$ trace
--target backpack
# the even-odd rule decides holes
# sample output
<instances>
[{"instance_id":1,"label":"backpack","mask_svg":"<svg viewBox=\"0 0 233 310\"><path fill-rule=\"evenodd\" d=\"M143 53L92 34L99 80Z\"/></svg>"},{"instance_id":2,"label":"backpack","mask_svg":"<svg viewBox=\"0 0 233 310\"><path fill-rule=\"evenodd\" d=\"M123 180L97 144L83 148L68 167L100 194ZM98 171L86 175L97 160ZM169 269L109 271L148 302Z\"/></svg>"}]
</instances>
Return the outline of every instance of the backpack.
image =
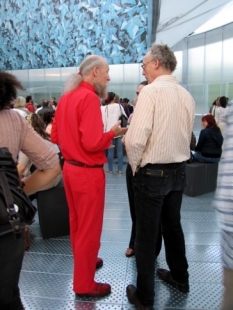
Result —
<instances>
[{"instance_id":1,"label":"backpack","mask_svg":"<svg viewBox=\"0 0 233 310\"><path fill-rule=\"evenodd\" d=\"M12 157L11 153L9 151L6 147L1 147L0 150L0 236L13 231L16 238L21 238L21 230L23 223L29 225L32 223L37 210L23 190L23 185L19 178L16 164Z\"/></svg>"}]
</instances>

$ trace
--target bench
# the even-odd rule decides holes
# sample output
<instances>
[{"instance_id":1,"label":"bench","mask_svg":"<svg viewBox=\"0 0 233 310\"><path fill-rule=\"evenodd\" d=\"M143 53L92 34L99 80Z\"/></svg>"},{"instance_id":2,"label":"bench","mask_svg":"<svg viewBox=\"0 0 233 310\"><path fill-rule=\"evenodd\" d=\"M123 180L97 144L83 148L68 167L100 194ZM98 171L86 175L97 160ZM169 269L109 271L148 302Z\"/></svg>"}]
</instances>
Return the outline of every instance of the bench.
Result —
<instances>
[{"instance_id":1,"label":"bench","mask_svg":"<svg viewBox=\"0 0 233 310\"><path fill-rule=\"evenodd\" d=\"M57 186L53 188L43 191L37 192L37 203L39 222L42 235L43 239L54 238L69 235L69 212L64 187L62 179Z\"/></svg>"},{"instance_id":2,"label":"bench","mask_svg":"<svg viewBox=\"0 0 233 310\"><path fill-rule=\"evenodd\" d=\"M185 189L184 190L184 194L191 197L199 196L200 195L214 191L215 191L217 183L218 164L214 163L203 163L195 162L193 163L187 164L187 185Z\"/></svg>"}]
</instances>

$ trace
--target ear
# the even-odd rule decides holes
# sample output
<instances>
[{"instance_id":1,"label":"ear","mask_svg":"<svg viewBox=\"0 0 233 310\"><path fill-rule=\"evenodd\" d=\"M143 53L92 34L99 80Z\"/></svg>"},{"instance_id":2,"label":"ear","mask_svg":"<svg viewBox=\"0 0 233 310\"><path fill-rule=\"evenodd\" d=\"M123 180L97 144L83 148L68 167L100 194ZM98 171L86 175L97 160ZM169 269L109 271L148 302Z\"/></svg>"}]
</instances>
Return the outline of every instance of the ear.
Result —
<instances>
[{"instance_id":1,"label":"ear","mask_svg":"<svg viewBox=\"0 0 233 310\"><path fill-rule=\"evenodd\" d=\"M99 72L99 69L96 65L93 69L93 73L94 77L97 77Z\"/></svg>"},{"instance_id":2,"label":"ear","mask_svg":"<svg viewBox=\"0 0 233 310\"><path fill-rule=\"evenodd\" d=\"M157 70L160 64L158 59L155 59L154 65Z\"/></svg>"}]
</instances>

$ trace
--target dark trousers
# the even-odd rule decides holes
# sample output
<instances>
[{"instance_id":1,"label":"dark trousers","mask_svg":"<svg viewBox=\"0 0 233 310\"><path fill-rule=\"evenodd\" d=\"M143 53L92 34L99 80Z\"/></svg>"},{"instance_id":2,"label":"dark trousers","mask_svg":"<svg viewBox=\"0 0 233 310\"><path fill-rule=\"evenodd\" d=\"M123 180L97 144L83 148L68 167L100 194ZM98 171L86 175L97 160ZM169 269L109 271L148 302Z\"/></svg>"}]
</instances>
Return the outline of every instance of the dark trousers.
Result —
<instances>
[{"instance_id":1,"label":"dark trousers","mask_svg":"<svg viewBox=\"0 0 233 310\"><path fill-rule=\"evenodd\" d=\"M13 233L5 234L7 235L0 236L0 298L0 310L20 310L24 309L20 299L19 287L18 286L20 273L22 265L24 253L24 234L22 231L22 237L19 239L15 239Z\"/></svg>"},{"instance_id":2,"label":"dark trousers","mask_svg":"<svg viewBox=\"0 0 233 310\"><path fill-rule=\"evenodd\" d=\"M136 233L136 221L135 208L134 201L133 176L132 170L130 164L127 164L126 171L126 182L128 195L128 199L129 203L130 211L132 222L131 235L129 244L129 248L133 249L134 251L134 245Z\"/></svg>"},{"instance_id":3,"label":"dark trousers","mask_svg":"<svg viewBox=\"0 0 233 310\"><path fill-rule=\"evenodd\" d=\"M135 212L134 193L133 175L132 170L130 164L127 164L126 171L126 180L128 196L130 211L132 222L131 234L130 238L129 247L130 248L134 250L135 243L136 229L136 216ZM159 226L159 230L157 242L156 251L156 258L159 254L161 249L162 243L162 237L161 226Z\"/></svg>"},{"instance_id":4,"label":"dark trousers","mask_svg":"<svg viewBox=\"0 0 233 310\"><path fill-rule=\"evenodd\" d=\"M134 184L136 219L136 235L135 246L137 270L138 274L137 279L137 295L142 304L146 306L152 306L154 302L155 253L160 223L162 227L162 233L164 240L166 256L166 260L174 280L181 283L188 281L188 265L185 253L185 244L184 237L180 221L180 212L182 200L183 189L186 184L186 163L177 163L175 164L149 164L139 170L135 175L134 180Z\"/></svg>"}]
</instances>

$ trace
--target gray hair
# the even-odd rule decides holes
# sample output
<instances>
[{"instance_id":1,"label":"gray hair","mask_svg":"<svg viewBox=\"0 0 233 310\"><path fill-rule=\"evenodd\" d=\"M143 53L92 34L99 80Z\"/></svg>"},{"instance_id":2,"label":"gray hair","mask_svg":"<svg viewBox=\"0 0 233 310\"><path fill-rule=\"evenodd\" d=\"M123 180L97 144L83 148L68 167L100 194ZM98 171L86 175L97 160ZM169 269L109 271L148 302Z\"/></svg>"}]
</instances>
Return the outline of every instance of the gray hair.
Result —
<instances>
[{"instance_id":1,"label":"gray hair","mask_svg":"<svg viewBox=\"0 0 233 310\"><path fill-rule=\"evenodd\" d=\"M176 69L177 61L173 51L167 46L169 45L161 45L153 43L150 50L152 58L158 59L161 66L164 67L172 72Z\"/></svg>"},{"instance_id":2,"label":"gray hair","mask_svg":"<svg viewBox=\"0 0 233 310\"><path fill-rule=\"evenodd\" d=\"M94 67L99 67L103 66L106 61L105 60L105 59L99 56L95 55L91 55L82 61L79 67L79 72L80 73L71 75L69 79L67 81L65 85L65 92L71 91L72 90L78 87L78 85L82 82L83 78L84 77L88 75Z\"/></svg>"},{"instance_id":3,"label":"gray hair","mask_svg":"<svg viewBox=\"0 0 233 310\"><path fill-rule=\"evenodd\" d=\"M94 67L102 67L106 61L105 59L99 56L95 55L90 55L84 60L82 62L79 67L80 73L84 76L88 75Z\"/></svg>"}]
</instances>

